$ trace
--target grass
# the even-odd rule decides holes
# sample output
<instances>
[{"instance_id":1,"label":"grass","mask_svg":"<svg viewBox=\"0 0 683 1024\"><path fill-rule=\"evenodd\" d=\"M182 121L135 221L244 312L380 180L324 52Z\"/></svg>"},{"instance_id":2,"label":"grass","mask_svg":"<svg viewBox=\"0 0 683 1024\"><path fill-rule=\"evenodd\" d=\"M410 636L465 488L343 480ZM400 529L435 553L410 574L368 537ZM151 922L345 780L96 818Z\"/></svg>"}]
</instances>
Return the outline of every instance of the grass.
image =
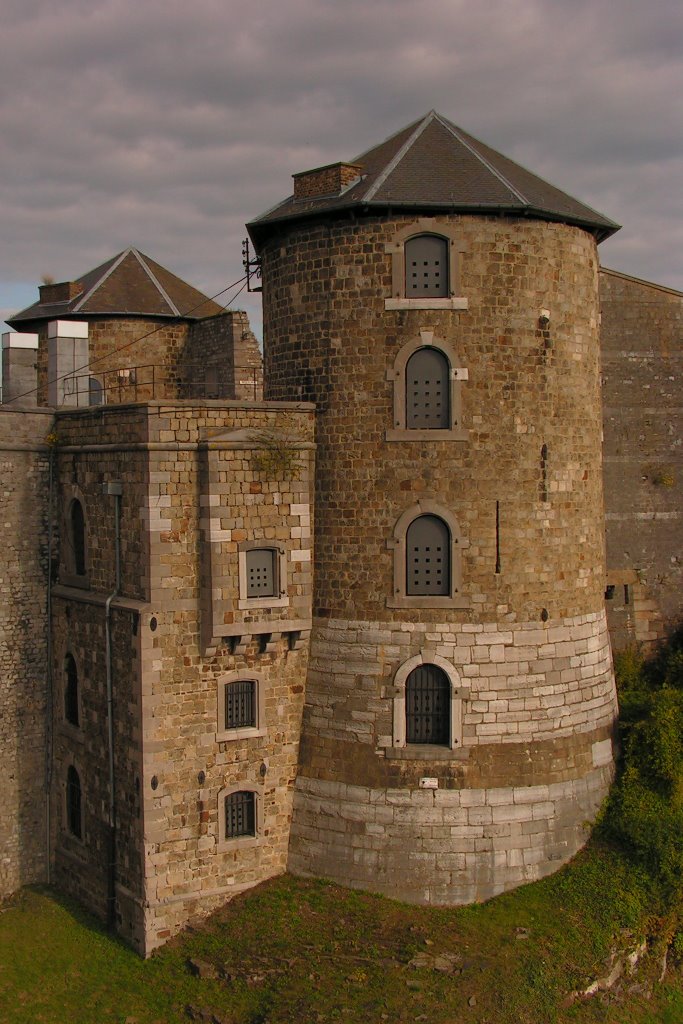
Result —
<instances>
[{"instance_id":1,"label":"grass","mask_svg":"<svg viewBox=\"0 0 683 1024\"><path fill-rule=\"evenodd\" d=\"M415 907L319 881L280 877L236 898L200 926L189 928L145 963L108 934L82 910L47 890L25 890L0 907L0 1021L4 1024L182 1024L190 1020L213 1024L382 1024L461 1024L683 1024L683 630L649 664L631 651L620 657L617 673L621 706L622 767L590 846L557 874L482 904L457 909ZM627 972L608 990L588 999L571 997L608 973L615 956L632 951L645 940L646 950L634 973ZM667 974L662 984L662 961L667 956Z\"/></svg>"},{"instance_id":2,"label":"grass","mask_svg":"<svg viewBox=\"0 0 683 1024\"><path fill-rule=\"evenodd\" d=\"M599 1021L614 1024L677 1024L683 1021L683 978L675 964L659 986L661 943L656 939L635 976L623 979L611 993L568 1004L566 996L604 974L612 948L633 948L639 938L661 934L671 937L678 928L677 908L659 908L647 880L618 851L594 842L573 863L554 876L481 905L454 909L414 907L324 882L281 877L240 896L202 924L187 930L145 963L105 931L82 910L48 890L23 890L0 911L0 1019L5 1024L110 1024L186 1024L190 1020L227 1024L325 1024L329 1022L426 1022L430 1024L558 1024ZM187 966L190 959L201 961L210 977L196 977Z\"/></svg>"}]
</instances>

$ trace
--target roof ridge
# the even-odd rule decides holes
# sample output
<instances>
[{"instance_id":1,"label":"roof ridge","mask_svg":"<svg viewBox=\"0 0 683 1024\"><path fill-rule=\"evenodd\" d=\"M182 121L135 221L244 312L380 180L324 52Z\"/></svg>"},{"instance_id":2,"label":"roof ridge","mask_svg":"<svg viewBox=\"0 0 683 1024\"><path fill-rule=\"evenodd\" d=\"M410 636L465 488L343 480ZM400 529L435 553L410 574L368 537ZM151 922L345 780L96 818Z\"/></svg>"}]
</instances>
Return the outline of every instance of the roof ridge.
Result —
<instances>
[{"instance_id":1,"label":"roof ridge","mask_svg":"<svg viewBox=\"0 0 683 1024\"><path fill-rule=\"evenodd\" d=\"M181 317L182 315L176 304L172 300L166 291L156 277L146 262L148 258L134 248L133 253L142 267L176 316Z\"/></svg>"},{"instance_id":2,"label":"roof ridge","mask_svg":"<svg viewBox=\"0 0 683 1024\"><path fill-rule=\"evenodd\" d=\"M121 263L126 256L132 251L132 247L130 247L120 253L118 257L114 257L109 268L92 286L89 291L80 298L71 311L73 313L78 313L84 304L105 281L110 277L113 272Z\"/></svg>"},{"instance_id":3,"label":"roof ridge","mask_svg":"<svg viewBox=\"0 0 683 1024\"><path fill-rule=\"evenodd\" d=\"M398 165L407 153L424 131L434 116L438 116L434 110L431 110L422 120L406 142L400 148L393 158L388 163L381 174L376 178L375 182L364 196L364 201L370 201L385 182L388 177Z\"/></svg>"},{"instance_id":4,"label":"roof ridge","mask_svg":"<svg viewBox=\"0 0 683 1024\"><path fill-rule=\"evenodd\" d=\"M440 122L455 138L507 188L526 206L530 205L528 199L516 188L512 184L496 167L472 146L463 136L461 130L438 114L436 116Z\"/></svg>"}]
</instances>

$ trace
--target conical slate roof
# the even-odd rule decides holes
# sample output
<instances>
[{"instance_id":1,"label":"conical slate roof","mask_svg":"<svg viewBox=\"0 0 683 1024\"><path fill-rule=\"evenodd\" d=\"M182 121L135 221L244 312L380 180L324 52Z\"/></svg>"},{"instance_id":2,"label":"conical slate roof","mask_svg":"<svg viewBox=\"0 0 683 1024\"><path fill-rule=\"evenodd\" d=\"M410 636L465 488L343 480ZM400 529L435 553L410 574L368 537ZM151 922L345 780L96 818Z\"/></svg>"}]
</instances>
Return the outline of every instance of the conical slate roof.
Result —
<instances>
[{"instance_id":1,"label":"conical slate roof","mask_svg":"<svg viewBox=\"0 0 683 1024\"><path fill-rule=\"evenodd\" d=\"M222 307L154 261L134 248L129 248L72 282L42 286L40 300L6 321L17 329L26 329L28 322L50 319L73 319L97 316L122 316L166 317L195 320L223 312Z\"/></svg>"},{"instance_id":2,"label":"conical slate roof","mask_svg":"<svg viewBox=\"0 0 683 1024\"><path fill-rule=\"evenodd\" d=\"M389 208L438 209L456 212L495 213L533 217L581 226L594 234L599 242L619 229L619 225L545 181L468 134L432 110L422 119L413 123L350 162L360 168L355 180L335 195L296 198L291 196L250 223L248 228L256 244L268 233L269 226L280 221L314 216L352 208Z\"/></svg>"}]
</instances>

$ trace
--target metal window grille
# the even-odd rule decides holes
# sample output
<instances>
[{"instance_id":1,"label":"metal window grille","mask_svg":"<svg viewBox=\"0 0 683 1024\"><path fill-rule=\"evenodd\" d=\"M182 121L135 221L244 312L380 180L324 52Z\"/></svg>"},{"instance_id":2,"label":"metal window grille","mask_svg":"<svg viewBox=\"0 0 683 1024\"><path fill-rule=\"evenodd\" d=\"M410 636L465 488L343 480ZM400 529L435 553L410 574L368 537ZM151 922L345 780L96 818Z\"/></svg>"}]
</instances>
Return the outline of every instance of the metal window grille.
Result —
<instances>
[{"instance_id":1,"label":"metal window grille","mask_svg":"<svg viewBox=\"0 0 683 1024\"><path fill-rule=\"evenodd\" d=\"M64 695L64 712L66 721L75 726L79 726L78 687L78 677L76 665L72 654L67 654L65 662L65 671L66 679Z\"/></svg>"},{"instance_id":2,"label":"metal window grille","mask_svg":"<svg viewBox=\"0 0 683 1024\"><path fill-rule=\"evenodd\" d=\"M69 832L78 838L82 838L81 799L81 788L80 779L77 771L73 766L69 766L67 774L66 799L67 817L67 824Z\"/></svg>"},{"instance_id":3,"label":"metal window grille","mask_svg":"<svg viewBox=\"0 0 683 1024\"><path fill-rule=\"evenodd\" d=\"M74 499L71 504L70 516L71 536L72 551L73 555L74 569L76 575L85 575L86 571L85 556L85 522L83 510L80 501Z\"/></svg>"},{"instance_id":4,"label":"metal window grille","mask_svg":"<svg viewBox=\"0 0 683 1024\"><path fill-rule=\"evenodd\" d=\"M420 235L408 240L404 249L406 278L405 287L407 297L427 296L432 297L448 297L448 244L446 240L434 235Z\"/></svg>"},{"instance_id":5,"label":"metal window grille","mask_svg":"<svg viewBox=\"0 0 683 1024\"><path fill-rule=\"evenodd\" d=\"M225 730L256 726L256 682L251 680L241 680L225 684Z\"/></svg>"},{"instance_id":6,"label":"metal window grille","mask_svg":"<svg viewBox=\"0 0 683 1024\"><path fill-rule=\"evenodd\" d=\"M450 365L445 355L437 349L426 347L416 351L410 358L406 366L406 426L410 429L421 428L434 429L450 427Z\"/></svg>"},{"instance_id":7,"label":"metal window grille","mask_svg":"<svg viewBox=\"0 0 683 1024\"><path fill-rule=\"evenodd\" d=\"M226 840L243 836L255 836L255 794L250 791L239 791L228 795L225 799L225 832Z\"/></svg>"},{"instance_id":8,"label":"metal window grille","mask_svg":"<svg viewBox=\"0 0 683 1024\"><path fill-rule=\"evenodd\" d=\"M408 528L406 535L406 591L408 596L446 596L450 594L450 532L446 523L437 516L427 515L415 518Z\"/></svg>"},{"instance_id":9,"label":"metal window grille","mask_svg":"<svg viewBox=\"0 0 683 1024\"><path fill-rule=\"evenodd\" d=\"M406 739L408 743L448 745L450 741L450 684L447 676L438 666L427 664L418 667L411 672L406 682Z\"/></svg>"},{"instance_id":10,"label":"metal window grille","mask_svg":"<svg viewBox=\"0 0 683 1024\"><path fill-rule=\"evenodd\" d=\"M246 554L247 586L247 597L264 597L275 596L276 577L275 566L275 559L276 553L274 549L260 548L248 550Z\"/></svg>"}]
</instances>

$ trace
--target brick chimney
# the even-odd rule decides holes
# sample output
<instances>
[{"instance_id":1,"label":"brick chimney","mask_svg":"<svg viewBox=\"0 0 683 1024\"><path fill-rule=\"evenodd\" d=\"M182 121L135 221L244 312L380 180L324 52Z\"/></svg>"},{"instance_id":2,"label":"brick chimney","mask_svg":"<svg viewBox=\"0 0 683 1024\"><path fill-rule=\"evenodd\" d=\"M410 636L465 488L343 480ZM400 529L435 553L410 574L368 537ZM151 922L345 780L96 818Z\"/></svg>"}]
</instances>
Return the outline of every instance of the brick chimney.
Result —
<instances>
[{"instance_id":1,"label":"brick chimney","mask_svg":"<svg viewBox=\"0 0 683 1024\"><path fill-rule=\"evenodd\" d=\"M62 302L67 302L78 296L82 291L82 285L77 282L63 282L59 283L50 283L39 286L40 304L50 304Z\"/></svg>"},{"instance_id":2,"label":"brick chimney","mask_svg":"<svg viewBox=\"0 0 683 1024\"><path fill-rule=\"evenodd\" d=\"M341 162L294 174L294 199L305 199L338 195L361 176L362 166Z\"/></svg>"}]
</instances>

